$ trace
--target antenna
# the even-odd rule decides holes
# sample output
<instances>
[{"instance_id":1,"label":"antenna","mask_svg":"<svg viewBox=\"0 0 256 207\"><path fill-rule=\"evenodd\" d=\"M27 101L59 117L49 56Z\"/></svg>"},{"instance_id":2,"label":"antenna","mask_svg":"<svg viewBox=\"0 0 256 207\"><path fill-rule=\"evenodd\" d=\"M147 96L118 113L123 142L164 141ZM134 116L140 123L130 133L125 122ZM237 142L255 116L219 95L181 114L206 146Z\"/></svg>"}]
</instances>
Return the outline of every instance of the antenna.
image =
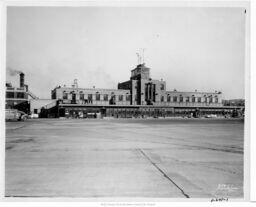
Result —
<instances>
[{"instance_id":1,"label":"antenna","mask_svg":"<svg viewBox=\"0 0 256 207\"><path fill-rule=\"evenodd\" d=\"M142 53L143 61L143 65L145 62L145 58L144 54L145 48L142 48Z\"/></svg>"},{"instance_id":2,"label":"antenna","mask_svg":"<svg viewBox=\"0 0 256 207\"><path fill-rule=\"evenodd\" d=\"M141 62L141 57L139 53L136 53L138 60L138 66Z\"/></svg>"},{"instance_id":3,"label":"antenna","mask_svg":"<svg viewBox=\"0 0 256 207\"><path fill-rule=\"evenodd\" d=\"M139 55L140 54L136 53L137 57L138 65L139 63Z\"/></svg>"},{"instance_id":4,"label":"antenna","mask_svg":"<svg viewBox=\"0 0 256 207\"><path fill-rule=\"evenodd\" d=\"M78 88L78 82L77 81L79 80L75 79L74 80L74 84L75 88Z\"/></svg>"}]
</instances>

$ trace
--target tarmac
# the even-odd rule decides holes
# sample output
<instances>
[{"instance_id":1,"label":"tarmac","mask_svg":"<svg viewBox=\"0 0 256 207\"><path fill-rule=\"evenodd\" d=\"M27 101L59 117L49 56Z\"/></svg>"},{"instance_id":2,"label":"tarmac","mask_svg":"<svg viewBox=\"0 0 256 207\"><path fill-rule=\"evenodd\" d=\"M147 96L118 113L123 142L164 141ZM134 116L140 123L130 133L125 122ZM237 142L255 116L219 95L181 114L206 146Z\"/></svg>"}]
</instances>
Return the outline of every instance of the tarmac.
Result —
<instances>
[{"instance_id":1,"label":"tarmac","mask_svg":"<svg viewBox=\"0 0 256 207\"><path fill-rule=\"evenodd\" d=\"M244 121L236 119L112 119L106 120L90 119L36 119L23 122L6 122L5 196L10 197L77 197L90 198L109 197L186 198L211 198L218 197L243 198L243 145Z\"/></svg>"}]
</instances>

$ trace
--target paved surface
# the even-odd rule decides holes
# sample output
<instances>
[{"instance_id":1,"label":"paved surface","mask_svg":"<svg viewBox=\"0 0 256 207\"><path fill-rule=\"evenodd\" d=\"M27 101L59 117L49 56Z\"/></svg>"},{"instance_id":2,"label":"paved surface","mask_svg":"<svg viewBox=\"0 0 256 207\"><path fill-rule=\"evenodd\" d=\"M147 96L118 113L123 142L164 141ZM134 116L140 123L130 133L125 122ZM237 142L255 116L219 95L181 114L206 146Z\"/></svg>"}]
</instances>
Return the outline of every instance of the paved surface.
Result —
<instances>
[{"instance_id":1,"label":"paved surface","mask_svg":"<svg viewBox=\"0 0 256 207\"><path fill-rule=\"evenodd\" d=\"M6 196L10 196L85 197L120 197L199 198L221 196L241 198L243 193L243 120L217 120L211 119L199 120L195 119L169 120L160 119L154 120L127 120L123 119L107 120L66 120L43 119L39 120L29 120L25 122L6 122Z\"/></svg>"}]
</instances>

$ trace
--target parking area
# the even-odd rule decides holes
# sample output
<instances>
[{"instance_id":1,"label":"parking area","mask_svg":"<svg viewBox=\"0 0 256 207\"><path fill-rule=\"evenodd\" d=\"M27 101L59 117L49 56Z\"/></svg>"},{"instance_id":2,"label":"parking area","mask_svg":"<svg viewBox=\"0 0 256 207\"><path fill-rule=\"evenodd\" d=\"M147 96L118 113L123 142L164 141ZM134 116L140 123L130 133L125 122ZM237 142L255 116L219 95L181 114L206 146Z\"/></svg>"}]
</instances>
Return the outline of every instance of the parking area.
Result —
<instances>
[{"instance_id":1,"label":"parking area","mask_svg":"<svg viewBox=\"0 0 256 207\"><path fill-rule=\"evenodd\" d=\"M23 122L6 122L6 139L5 196L40 197L142 197L167 198L209 198L220 196L239 198L243 197L243 145L244 121L237 119L112 119L107 120L71 119L36 119Z\"/></svg>"}]
</instances>

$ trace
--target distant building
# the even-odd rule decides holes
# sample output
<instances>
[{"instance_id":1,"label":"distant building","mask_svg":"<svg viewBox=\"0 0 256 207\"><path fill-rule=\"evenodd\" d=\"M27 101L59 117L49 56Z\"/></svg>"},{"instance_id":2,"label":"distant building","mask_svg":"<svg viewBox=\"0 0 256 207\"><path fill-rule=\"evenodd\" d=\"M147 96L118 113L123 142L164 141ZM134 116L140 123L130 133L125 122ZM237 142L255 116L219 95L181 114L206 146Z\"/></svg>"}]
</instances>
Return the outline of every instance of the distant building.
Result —
<instances>
[{"instance_id":1,"label":"distant building","mask_svg":"<svg viewBox=\"0 0 256 207\"><path fill-rule=\"evenodd\" d=\"M99 113L103 116L130 117L133 116L172 116L176 114L191 114L199 111L202 113L223 113L222 93L217 91L213 92L199 92L196 90L193 92L184 92L175 90L171 91L166 89L166 82L162 80L155 80L150 77L150 68L146 67L145 64L139 64L135 69L131 70L131 75L130 80L120 83L118 85L117 89L84 88L78 88L77 79L71 87L63 86L58 86L51 91L51 96L55 103L47 107L50 115L55 117L70 116L82 117L87 114L94 113Z\"/></svg>"},{"instance_id":2,"label":"distant building","mask_svg":"<svg viewBox=\"0 0 256 207\"><path fill-rule=\"evenodd\" d=\"M24 113L29 113L29 99L39 99L28 89L28 85L25 84L25 77L24 73L21 73L19 74L20 78L20 83L19 87L13 87L11 83L6 83L6 88L5 107L7 109L12 109L14 108L26 112Z\"/></svg>"},{"instance_id":3,"label":"distant building","mask_svg":"<svg viewBox=\"0 0 256 207\"><path fill-rule=\"evenodd\" d=\"M75 83L72 87L63 87L59 86L52 90L51 95L52 99L56 99L60 100L64 104L105 105L137 105L142 106L146 105L159 106L192 106L196 107L205 106L222 106L222 96L221 92L201 92L193 91L195 92L167 91L166 88L166 82L162 80L155 80L150 78L150 68L146 68L145 64L141 64L131 71L131 75L130 80L118 84L118 89L94 89L96 88L89 89L81 88L77 88Z\"/></svg>"},{"instance_id":4,"label":"distant building","mask_svg":"<svg viewBox=\"0 0 256 207\"><path fill-rule=\"evenodd\" d=\"M21 103L25 101L28 101L28 86L24 84L24 73L20 73L20 86L18 87L13 87L11 83L6 83L6 99L5 108L8 109L12 108L16 105Z\"/></svg>"},{"instance_id":5,"label":"distant building","mask_svg":"<svg viewBox=\"0 0 256 207\"><path fill-rule=\"evenodd\" d=\"M91 116L95 117L100 115L102 117L134 117L185 116L192 116L197 117L206 114L217 114L224 115L233 111L245 107L241 104L233 104L233 101L225 101L222 97L222 93L217 91L213 92L200 92L196 90L192 92L182 92L175 89L171 91L167 89L165 81L152 79L150 75L150 69L143 64L138 64L135 69L131 70L131 76L129 80L118 84L117 89L87 88L79 88L76 78L72 87L62 86L56 86L51 92L51 99L40 99L31 93L28 89L28 85L25 85L24 73L20 73L20 87L14 87L9 83L6 84L6 108L15 108L29 114L37 114L41 117L78 117L82 118Z\"/></svg>"},{"instance_id":6,"label":"distant building","mask_svg":"<svg viewBox=\"0 0 256 207\"><path fill-rule=\"evenodd\" d=\"M222 106L222 99L221 92L196 92L198 91L191 92L169 91L166 90L166 82L162 80L157 80L151 79L150 74L150 68L146 68L145 64L141 64L131 71L131 75L130 80L122 83L118 83L118 89L125 89L130 91L132 97L131 101L131 105L143 105L166 106Z\"/></svg>"},{"instance_id":7,"label":"distant building","mask_svg":"<svg viewBox=\"0 0 256 207\"><path fill-rule=\"evenodd\" d=\"M230 100L222 100L223 105L226 106L245 106L245 100L243 99L232 99Z\"/></svg>"}]
</instances>

